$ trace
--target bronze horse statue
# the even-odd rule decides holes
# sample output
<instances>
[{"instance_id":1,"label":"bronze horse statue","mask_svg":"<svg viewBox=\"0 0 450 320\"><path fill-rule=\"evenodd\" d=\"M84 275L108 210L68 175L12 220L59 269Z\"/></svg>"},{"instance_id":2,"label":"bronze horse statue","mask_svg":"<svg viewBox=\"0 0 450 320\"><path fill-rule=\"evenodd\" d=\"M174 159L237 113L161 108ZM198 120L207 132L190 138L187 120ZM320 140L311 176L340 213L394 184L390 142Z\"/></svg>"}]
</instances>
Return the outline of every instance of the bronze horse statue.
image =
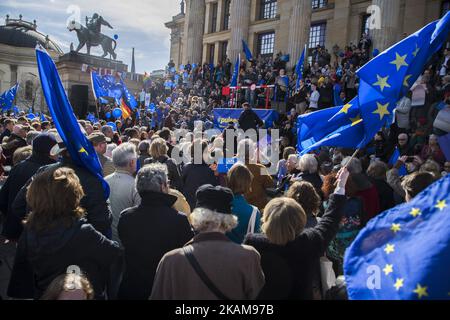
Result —
<instances>
[{"instance_id":1,"label":"bronze horse statue","mask_svg":"<svg viewBox=\"0 0 450 320\"><path fill-rule=\"evenodd\" d=\"M115 61L118 55L113 51L116 49L117 43L115 40L99 32L95 32L92 30L85 27L76 21L72 21L68 26L69 31L76 31L79 42L78 48L74 51L79 52L86 44L87 50L87 54L90 55L90 51L91 47L101 46L104 52L101 58L105 58L109 53Z\"/></svg>"}]
</instances>

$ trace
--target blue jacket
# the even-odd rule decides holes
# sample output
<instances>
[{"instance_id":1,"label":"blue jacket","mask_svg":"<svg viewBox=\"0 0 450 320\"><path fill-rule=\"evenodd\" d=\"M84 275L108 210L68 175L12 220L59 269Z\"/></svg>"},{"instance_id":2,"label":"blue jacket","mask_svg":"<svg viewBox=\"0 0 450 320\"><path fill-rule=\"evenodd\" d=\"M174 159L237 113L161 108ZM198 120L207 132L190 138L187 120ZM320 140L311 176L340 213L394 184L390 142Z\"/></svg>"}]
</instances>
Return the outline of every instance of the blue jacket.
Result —
<instances>
[{"instance_id":1,"label":"blue jacket","mask_svg":"<svg viewBox=\"0 0 450 320\"><path fill-rule=\"evenodd\" d=\"M235 195L232 204L233 209L232 210L233 215L238 216L238 225L231 232L227 233L228 238L234 242L240 244L242 243L247 233L248 225L253 211L253 207L247 202L243 195ZM255 222L254 233L260 233L261 221L261 214L258 209Z\"/></svg>"}]
</instances>

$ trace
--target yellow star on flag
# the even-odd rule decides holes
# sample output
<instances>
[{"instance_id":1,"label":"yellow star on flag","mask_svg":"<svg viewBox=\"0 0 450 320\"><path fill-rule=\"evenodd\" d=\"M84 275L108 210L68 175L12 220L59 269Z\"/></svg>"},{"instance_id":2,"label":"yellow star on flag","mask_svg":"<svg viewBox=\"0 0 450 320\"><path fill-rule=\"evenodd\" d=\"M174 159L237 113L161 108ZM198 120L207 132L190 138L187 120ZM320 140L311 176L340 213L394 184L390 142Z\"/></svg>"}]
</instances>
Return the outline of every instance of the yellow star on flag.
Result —
<instances>
[{"instance_id":1,"label":"yellow star on flag","mask_svg":"<svg viewBox=\"0 0 450 320\"><path fill-rule=\"evenodd\" d=\"M372 85L377 86L379 86L382 92L383 92L384 88L386 87L390 88L391 86L388 82L389 76L384 77L384 78L378 75L377 76L377 80L379 80Z\"/></svg>"},{"instance_id":2,"label":"yellow star on flag","mask_svg":"<svg viewBox=\"0 0 450 320\"><path fill-rule=\"evenodd\" d=\"M423 287L419 284L418 283L416 290L412 291L417 294L419 299L423 299L421 298L425 296L428 296L427 289L428 289L427 287Z\"/></svg>"},{"instance_id":3,"label":"yellow star on flag","mask_svg":"<svg viewBox=\"0 0 450 320\"><path fill-rule=\"evenodd\" d=\"M372 113L374 114L378 114L380 116L380 120L384 120L383 119L385 115L390 115L390 111L389 113L388 108L390 103L389 102L384 105L380 104L381 103L377 102L377 109Z\"/></svg>"},{"instance_id":4,"label":"yellow star on flag","mask_svg":"<svg viewBox=\"0 0 450 320\"><path fill-rule=\"evenodd\" d=\"M397 291L402 287L404 286L404 279L398 278L396 280L396 284L395 282L394 287L395 287Z\"/></svg>"},{"instance_id":5,"label":"yellow star on flag","mask_svg":"<svg viewBox=\"0 0 450 320\"><path fill-rule=\"evenodd\" d=\"M417 45L416 43L416 50L412 53L415 58L420 50L420 46L419 48Z\"/></svg>"},{"instance_id":6,"label":"yellow star on flag","mask_svg":"<svg viewBox=\"0 0 450 320\"><path fill-rule=\"evenodd\" d=\"M438 201L437 205L434 207L437 208L441 211L445 209L444 208L448 207L447 206L446 201L444 200L441 201Z\"/></svg>"},{"instance_id":7,"label":"yellow star on flag","mask_svg":"<svg viewBox=\"0 0 450 320\"><path fill-rule=\"evenodd\" d=\"M338 114L343 113L348 114L349 109L353 106L350 104L345 104L342 109L338 112Z\"/></svg>"},{"instance_id":8,"label":"yellow star on flag","mask_svg":"<svg viewBox=\"0 0 450 320\"><path fill-rule=\"evenodd\" d=\"M353 123L350 125L354 126L363 121L360 116L359 114L354 118L350 118L350 121Z\"/></svg>"},{"instance_id":9,"label":"yellow star on flag","mask_svg":"<svg viewBox=\"0 0 450 320\"><path fill-rule=\"evenodd\" d=\"M88 153L82 146L81 149L80 148L79 153L86 153L84 154L88 155Z\"/></svg>"},{"instance_id":10,"label":"yellow star on flag","mask_svg":"<svg viewBox=\"0 0 450 320\"><path fill-rule=\"evenodd\" d=\"M387 244L384 250L387 253L385 254L389 254L395 251L395 245L389 244Z\"/></svg>"},{"instance_id":11,"label":"yellow star on flag","mask_svg":"<svg viewBox=\"0 0 450 320\"><path fill-rule=\"evenodd\" d=\"M420 209L416 208L413 208L410 213L410 215L412 215L414 217L420 216L422 214Z\"/></svg>"},{"instance_id":12,"label":"yellow star on flag","mask_svg":"<svg viewBox=\"0 0 450 320\"><path fill-rule=\"evenodd\" d=\"M396 66L398 72L400 70L402 66L406 66L405 67L409 66L406 62L405 60L407 56L408 55L400 56L397 52L396 55L396 59L390 62L390 64L392 64Z\"/></svg>"},{"instance_id":13,"label":"yellow star on flag","mask_svg":"<svg viewBox=\"0 0 450 320\"><path fill-rule=\"evenodd\" d=\"M387 264L383 270L386 276L387 276L391 273L393 272L393 265L391 264Z\"/></svg>"},{"instance_id":14,"label":"yellow star on flag","mask_svg":"<svg viewBox=\"0 0 450 320\"><path fill-rule=\"evenodd\" d=\"M391 230L395 233L399 232L401 229L401 228L400 224L392 224Z\"/></svg>"},{"instance_id":15,"label":"yellow star on flag","mask_svg":"<svg viewBox=\"0 0 450 320\"><path fill-rule=\"evenodd\" d=\"M408 75L406 75L404 80L403 85L404 86L409 88L410 85L408 81L409 81L409 79L413 76L410 74Z\"/></svg>"}]
</instances>

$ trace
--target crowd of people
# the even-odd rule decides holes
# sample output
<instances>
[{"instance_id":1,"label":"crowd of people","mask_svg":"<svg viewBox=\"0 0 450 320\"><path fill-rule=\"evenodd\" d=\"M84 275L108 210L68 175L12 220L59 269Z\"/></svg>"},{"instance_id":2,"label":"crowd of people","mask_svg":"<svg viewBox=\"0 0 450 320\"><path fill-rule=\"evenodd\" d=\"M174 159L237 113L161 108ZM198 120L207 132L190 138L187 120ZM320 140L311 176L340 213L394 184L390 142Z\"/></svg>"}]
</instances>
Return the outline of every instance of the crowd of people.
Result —
<instances>
[{"instance_id":1,"label":"crowd of people","mask_svg":"<svg viewBox=\"0 0 450 320\"><path fill-rule=\"evenodd\" d=\"M238 123L232 123L223 131L213 131L212 109L230 106L231 97L223 94L232 76L231 62L216 66L187 64L178 73L170 63L166 79L152 82L143 92L150 92L154 110L147 110L141 95L137 95L140 106L131 118L116 121L113 126L105 120L79 120L80 128L93 145L103 169L104 178L110 189L109 199L105 199L101 181L85 168L75 165L50 116L47 121L30 120L24 114L3 116L0 121L1 171L0 210L2 214L2 246L11 246L15 256L5 258L12 268L6 297L21 299L275 299L346 299L345 282L327 285L322 277L325 261L331 261L332 270L337 277L343 275L344 252L367 222L382 212L411 199L431 184L450 172L450 163L438 141L450 132L450 50L445 50L444 57L434 59L408 95L398 102L394 123L377 134L372 143L354 155L354 150L327 147L299 157L296 147L296 118L301 114L334 106L338 94L340 101L347 102L357 94L358 82L356 69L369 60L370 40L365 35L359 45L331 53L321 46L312 51L312 61L305 70L299 89L295 91L296 75L286 68L286 60L281 53L274 59L260 57L240 68L240 85L275 85L271 106L280 112L280 117L269 131L279 129L280 139L276 141L280 160L275 164L264 158L257 140L231 134L239 128L256 129L266 126L251 108L263 105L265 95L262 89L243 89L237 100L244 110ZM217 158L234 158L232 166L223 170ZM276 171L268 170L274 164Z\"/></svg>"}]
</instances>

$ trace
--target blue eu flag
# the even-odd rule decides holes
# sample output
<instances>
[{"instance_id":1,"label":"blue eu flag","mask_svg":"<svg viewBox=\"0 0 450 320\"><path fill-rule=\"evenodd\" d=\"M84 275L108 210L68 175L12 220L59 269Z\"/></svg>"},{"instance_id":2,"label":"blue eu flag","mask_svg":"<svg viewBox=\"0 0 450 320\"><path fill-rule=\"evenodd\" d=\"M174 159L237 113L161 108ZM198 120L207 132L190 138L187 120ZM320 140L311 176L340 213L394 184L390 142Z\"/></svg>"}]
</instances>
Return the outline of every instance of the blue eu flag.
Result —
<instances>
[{"instance_id":1,"label":"blue eu flag","mask_svg":"<svg viewBox=\"0 0 450 320\"><path fill-rule=\"evenodd\" d=\"M17 84L11 88L3 93L4 94L0 95L0 108L2 111L9 110L13 107L13 104L19 85Z\"/></svg>"},{"instance_id":2,"label":"blue eu flag","mask_svg":"<svg viewBox=\"0 0 450 320\"><path fill-rule=\"evenodd\" d=\"M242 40L243 48L244 52L246 56L246 58L248 61L252 61L253 60L253 56L250 49L249 48L247 44L244 40Z\"/></svg>"},{"instance_id":3,"label":"blue eu flag","mask_svg":"<svg viewBox=\"0 0 450 320\"><path fill-rule=\"evenodd\" d=\"M95 175L102 182L105 198L109 198L109 186L103 178L101 165L93 146L81 131L79 125L71 107L55 65L53 61L46 51L42 48L36 48L37 63L43 92L51 115L57 130L65 144L73 162L77 165L85 168Z\"/></svg>"},{"instance_id":4,"label":"blue eu flag","mask_svg":"<svg viewBox=\"0 0 450 320\"><path fill-rule=\"evenodd\" d=\"M240 68L240 56L239 56L236 61L234 68L234 73L233 71L232 79L230 85L232 87L237 87L238 85L238 80Z\"/></svg>"},{"instance_id":5,"label":"blue eu flag","mask_svg":"<svg viewBox=\"0 0 450 320\"><path fill-rule=\"evenodd\" d=\"M419 194L410 202L396 207L383 213L369 222L346 251L344 262L344 271L349 299L356 300L401 300L450 299L450 176L446 176Z\"/></svg>"},{"instance_id":6,"label":"blue eu flag","mask_svg":"<svg viewBox=\"0 0 450 320\"><path fill-rule=\"evenodd\" d=\"M307 48L306 45L297 63L295 72L296 72L297 77L296 86L296 91L298 91L300 86L300 81L303 79L304 63Z\"/></svg>"},{"instance_id":7,"label":"blue eu flag","mask_svg":"<svg viewBox=\"0 0 450 320\"><path fill-rule=\"evenodd\" d=\"M123 97L125 97L126 103L129 107L133 110L137 108L138 104L135 98L129 91L127 87L123 81L121 79L120 84L122 87Z\"/></svg>"},{"instance_id":8,"label":"blue eu flag","mask_svg":"<svg viewBox=\"0 0 450 320\"><path fill-rule=\"evenodd\" d=\"M410 88L422 72L428 60L442 45L450 30L450 13L448 13L439 21L433 22L385 51L369 62L357 71L360 81L358 96L354 99L353 104L358 106L359 111L355 111L360 119L355 119L350 126L346 123L341 124L336 115L326 121L328 115L325 111L319 115L310 114L299 120L299 140L308 138L308 141L299 141L299 148L302 152L323 146L362 148L368 144L382 127L391 124L396 103ZM354 136L357 128L364 128L359 136ZM306 136L302 131L306 122L308 127ZM326 125L312 123L317 121L325 121ZM343 126L336 128L339 123Z\"/></svg>"}]
</instances>

